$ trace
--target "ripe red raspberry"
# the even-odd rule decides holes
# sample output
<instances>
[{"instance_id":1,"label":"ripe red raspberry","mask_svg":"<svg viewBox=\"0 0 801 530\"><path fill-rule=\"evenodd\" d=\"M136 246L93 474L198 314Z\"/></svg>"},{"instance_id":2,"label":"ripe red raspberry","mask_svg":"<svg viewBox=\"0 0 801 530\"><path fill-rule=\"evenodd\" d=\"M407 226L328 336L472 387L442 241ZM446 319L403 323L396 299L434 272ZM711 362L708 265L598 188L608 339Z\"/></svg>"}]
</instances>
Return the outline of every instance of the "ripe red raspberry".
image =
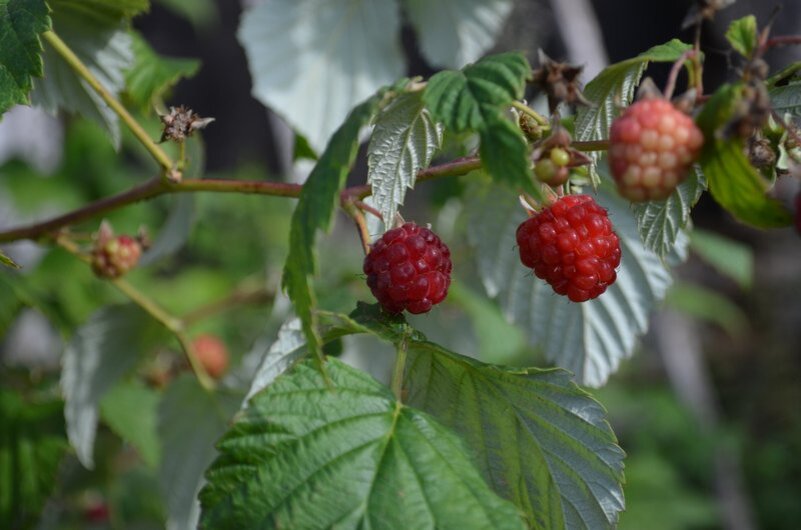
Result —
<instances>
[{"instance_id":1,"label":"ripe red raspberry","mask_svg":"<svg viewBox=\"0 0 801 530\"><path fill-rule=\"evenodd\" d=\"M103 278L117 278L123 275L133 268L138 263L142 250L141 245L138 240L126 235L122 235L114 237L98 239L91 255L91 267L95 274Z\"/></svg>"},{"instance_id":2,"label":"ripe red raspberry","mask_svg":"<svg viewBox=\"0 0 801 530\"><path fill-rule=\"evenodd\" d=\"M614 232L606 211L587 195L569 195L562 198L525 221L518 227L516 235L522 263L533 270L536 276L548 282L557 294L566 295L572 302L582 302L595 298L604 292L617 279L615 270L620 264L621 253L618 236Z\"/></svg>"},{"instance_id":3,"label":"ripe red raspberry","mask_svg":"<svg viewBox=\"0 0 801 530\"><path fill-rule=\"evenodd\" d=\"M445 298L450 284L450 275L452 268L449 249L432 231L409 222L402 226L388 231L373 245L370 253L365 257L363 269L367 277L367 285L386 312L399 313L406 310L414 314L425 313Z\"/></svg>"},{"instance_id":4,"label":"ripe red raspberry","mask_svg":"<svg viewBox=\"0 0 801 530\"><path fill-rule=\"evenodd\" d=\"M609 165L621 195L634 202L666 199L685 177L692 164L698 157L703 141L703 135L691 118L680 111L665 99L652 98L638 101L627 108L625 112L612 123L610 134Z\"/></svg>"}]
</instances>

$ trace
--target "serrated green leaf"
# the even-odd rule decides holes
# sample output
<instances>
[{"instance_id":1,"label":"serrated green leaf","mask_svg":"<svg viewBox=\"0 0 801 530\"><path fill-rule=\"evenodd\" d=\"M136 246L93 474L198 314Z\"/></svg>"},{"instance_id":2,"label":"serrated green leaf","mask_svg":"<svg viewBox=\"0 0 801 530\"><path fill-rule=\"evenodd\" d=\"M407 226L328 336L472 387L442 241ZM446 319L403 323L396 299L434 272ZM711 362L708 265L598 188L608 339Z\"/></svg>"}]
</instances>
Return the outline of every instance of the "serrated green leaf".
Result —
<instances>
[{"instance_id":1,"label":"serrated green leaf","mask_svg":"<svg viewBox=\"0 0 801 530\"><path fill-rule=\"evenodd\" d=\"M144 311L132 305L106 307L95 312L86 324L78 329L64 350L61 388L65 398L65 415L69 440L82 464L89 468L93 467L93 450L100 400L116 383L123 376L135 366L139 358L155 345L165 339L165 329Z\"/></svg>"},{"instance_id":2,"label":"serrated green leaf","mask_svg":"<svg viewBox=\"0 0 801 530\"><path fill-rule=\"evenodd\" d=\"M305 353L306 340L302 329L302 325L299 319L293 317L280 327L277 338L267 347L256 345L254 349L260 347L264 349L262 358L254 376L246 398L247 400L268 386L280 375L284 372Z\"/></svg>"},{"instance_id":3,"label":"serrated green leaf","mask_svg":"<svg viewBox=\"0 0 801 530\"><path fill-rule=\"evenodd\" d=\"M734 49L746 58L750 57L757 45L758 38L756 17L753 15L749 15L733 21L729 26L725 34L727 39Z\"/></svg>"},{"instance_id":4,"label":"serrated green leaf","mask_svg":"<svg viewBox=\"0 0 801 530\"><path fill-rule=\"evenodd\" d=\"M566 297L555 295L550 286L536 277L521 264L516 246L515 233L518 226L527 217L514 194L496 187L491 189L473 189L468 196L467 216L468 240L475 251L480 277L489 296L496 298L506 318L522 328L531 344L541 349L550 361L573 372L579 384L596 387L601 386L618 367L620 362L632 354L638 337L646 331L650 312L663 297L672 279L661 258L643 246L629 203L605 188L594 198L608 210L621 243L622 259L615 283L600 297L583 303L571 303ZM685 238L677 243L676 248L685 247Z\"/></svg>"},{"instance_id":5,"label":"serrated green leaf","mask_svg":"<svg viewBox=\"0 0 801 530\"><path fill-rule=\"evenodd\" d=\"M161 441L161 463L159 471L159 480L166 503L168 515L167 530L188 530L197 528L199 513L198 493L203 484L203 473L217 455L214 445L228 425L235 411L239 409L243 396L230 391L210 392L201 387L195 378L189 375L185 375L173 381L164 394L158 410L158 434Z\"/></svg>"},{"instance_id":6,"label":"serrated green leaf","mask_svg":"<svg viewBox=\"0 0 801 530\"><path fill-rule=\"evenodd\" d=\"M15 393L0 388L0 527L12 529L32 527L39 518L39 512L55 486L59 464L68 446L64 431L61 401L28 402Z\"/></svg>"},{"instance_id":7,"label":"serrated green leaf","mask_svg":"<svg viewBox=\"0 0 801 530\"><path fill-rule=\"evenodd\" d=\"M493 45L513 6L512 0L440 0L433 2L426 0L405 0L403 4L410 21L416 31L421 51L430 64L450 68L458 68L476 60Z\"/></svg>"},{"instance_id":8,"label":"serrated green leaf","mask_svg":"<svg viewBox=\"0 0 801 530\"><path fill-rule=\"evenodd\" d=\"M48 3L55 13L64 13L68 12L92 22L102 25L114 25L124 22L128 22L134 17L149 10L150 0L48 0Z\"/></svg>"},{"instance_id":9,"label":"serrated green leaf","mask_svg":"<svg viewBox=\"0 0 801 530\"><path fill-rule=\"evenodd\" d=\"M208 483L201 493L202 528L396 528L523 529L523 524L514 506L493 494L471 462L460 440L428 415L397 402L391 392L368 375L332 358L328 363L331 387L308 362L301 363L252 399L250 405L218 445L221 455L207 472Z\"/></svg>"},{"instance_id":10,"label":"serrated green leaf","mask_svg":"<svg viewBox=\"0 0 801 530\"><path fill-rule=\"evenodd\" d=\"M373 201L390 227L399 206L403 204L407 188L413 188L417 172L429 165L434 154L441 147L443 131L442 126L434 122L423 103L421 91L398 94L375 118L375 125L368 148L368 181L371 185Z\"/></svg>"},{"instance_id":11,"label":"serrated green leaf","mask_svg":"<svg viewBox=\"0 0 801 530\"><path fill-rule=\"evenodd\" d=\"M696 229L691 233L690 240L691 249L698 254L701 258L720 272L735 281L741 288L746 289L750 288L753 282L754 268L754 250L747 245L711 232Z\"/></svg>"},{"instance_id":12,"label":"serrated green leaf","mask_svg":"<svg viewBox=\"0 0 801 530\"><path fill-rule=\"evenodd\" d=\"M624 505L622 486L624 453L617 445L602 406L573 384L568 373L560 370L516 369L484 364L448 351L429 342L410 342L405 386L408 390L408 403L432 414L464 438L476 457L483 475L491 482L496 492L511 500L524 511L530 527L538 529L584 528L589 529L613 528Z\"/></svg>"},{"instance_id":13,"label":"serrated green leaf","mask_svg":"<svg viewBox=\"0 0 801 530\"><path fill-rule=\"evenodd\" d=\"M237 37L245 50L252 79L254 97L282 116L292 127L303 135L317 152L321 152L330 138L354 106L404 74L405 62L398 37L401 23L397 3L393 0L276 0L255 4L244 12Z\"/></svg>"},{"instance_id":14,"label":"serrated green leaf","mask_svg":"<svg viewBox=\"0 0 801 530\"><path fill-rule=\"evenodd\" d=\"M651 201L633 204L633 209L637 222L639 232L645 246L663 258L671 252L683 229L687 227L690 220L691 209L698 201L705 188L705 182L700 172L694 169L667 199L662 201Z\"/></svg>"},{"instance_id":15,"label":"serrated green leaf","mask_svg":"<svg viewBox=\"0 0 801 530\"><path fill-rule=\"evenodd\" d=\"M711 194L719 204L739 220L757 227L766 228L784 226L790 224L791 216L779 202L766 196L770 184L750 164L745 153L742 138L725 138L722 132L732 115L734 107L742 91L742 85L724 85L716 91L706 104L697 118L697 123L704 133L705 141L701 154L700 163Z\"/></svg>"},{"instance_id":16,"label":"serrated green leaf","mask_svg":"<svg viewBox=\"0 0 801 530\"><path fill-rule=\"evenodd\" d=\"M772 108L780 115L790 114L795 117L801 117L801 80L794 78L788 82L780 86L775 86L769 89L769 93Z\"/></svg>"},{"instance_id":17,"label":"serrated green leaf","mask_svg":"<svg viewBox=\"0 0 801 530\"><path fill-rule=\"evenodd\" d=\"M39 36L42 32L49 30L51 25L48 8L44 0L0 0L0 117L14 104L27 104L33 85L32 77L43 77L43 62L41 56L43 49Z\"/></svg>"},{"instance_id":18,"label":"serrated green leaf","mask_svg":"<svg viewBox=\"0 0 801 530\"><path fill-rule=\"evenodd\" d=\"M0 264L1 264L13 269L17 269L22 268L8 256L0 249Z\"/></svg>"},{"instance_id":19,"label":"serrated green leaf","mask_svg":"<svg viewBox=\"0 0 801 530\"><path fill-rule=\"evenodd\" d=\"M497 182L505 183L513 189L524 189L536 198L542 198L538 187L533 186L531 172L528 145L520 129L514 123L501 117L487 119L486 125L480 132L480 145L479 152L483 167Z\"/></svg>"},{"instance_id":20,"label":"serrated green leaf","mask_svg":"<svg viewBox=\"0 0 801 530\"><path fill-rule=\"evenodd\" d=\"M423 94L425 103L435 119L454 132L479 131L486 129L490 120L496 120L511 102L522 97L526 79L531 75L531 69L524 55L516 51L486 57L474 64L469 65L460 71L443 71L436 74L429 80Z\"/></svg>"},{"instance_id":21,"label":"serrated green leaf","mask_svg":"<svg viewBox=\"0 0 801 530\"><path fill-rule=\"evenodd\" d=\"M137 380L121 381L107 392L100 402L100 411L103 421L124 440L132 444L139 452L142 458L147 465L155 469L158 465L160 458L160 449L156 430L157 410L159 399L158 393Z\"/></svg>"},{"instance_id":22,"label":"serrated green leaf","mask_svg":"<svg viewBox=\"0 0 801 530\"><path fill-rule=\"evenodd\" d=\"M665 44L656 46L633 58L612 65L606 68L584 87L583 94L593 105L579 107L575 123L575 139L581 141L594 141L607 139L609 129L613 120L619 113L619 108L629 105L634 97L635 90L643 73L649 62L672 62L678 60L682 54L691 49L691 45L683 43L676 38ZM602 156L600 152L587 153L594 161L591 171L591 176L596 186L599 181L595 166Z\"/></svg>"},{"instance_id":23,"label":"serrated green leaf","mask_svg":"<svg viewBox=\"0 0 801 530\"><path fill-rule=\"evenodd\" d=\"M134 64L125 74L127 94L135 104L147 110L169 89L179 82L183 78L189 78L195 75L200 67L200 61L196 59L184 59L163 57L156 53L144 39L137 33L133 33L132 48L134 56Z\"/></svg>"},{"instance_id":24,"label":"serrated green leaf","mask_svg":"<svg viewBox=\"0 0 801 530\"><path fill-rule=\"evenodd\" d=\"M219 12L214 0L154 0L159 4L190 21L196 29L206 29L216 21L219 21Z\"/></svg>"},{"instance_id":25,"label":"serrated green leaf","mask_svg":"<svg viewBox=\"0 0 801 530\"><path fill-rule=\"evenodd\" d=\"M317 263L315 253L316 232L328 230L342 188L358 151L358 137L360 129L368 124L378 109L383 94L382 90L354 109L335 133L304 185L292 218L289 254L285 264L282 283L295 308L295 312L301 320L310 351L321 361L320 340L314 310L316 302L312 286L312 278L317 272Z\"/></svg>"}]
</instances>

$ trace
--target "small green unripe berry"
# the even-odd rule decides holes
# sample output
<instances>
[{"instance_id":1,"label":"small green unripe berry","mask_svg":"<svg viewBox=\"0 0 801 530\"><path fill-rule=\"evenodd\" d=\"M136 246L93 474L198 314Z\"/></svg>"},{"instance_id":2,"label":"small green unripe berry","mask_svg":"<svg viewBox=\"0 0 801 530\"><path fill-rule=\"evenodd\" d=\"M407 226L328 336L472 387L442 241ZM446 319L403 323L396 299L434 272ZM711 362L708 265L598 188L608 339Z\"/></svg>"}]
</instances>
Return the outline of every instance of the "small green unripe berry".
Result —
<instances>
[{"instance_id":1,"label":"small green unripe berry","mask_svg":"<svg viewBox=\"0 0 801 530\"><path fill-rule=\"evenodd\" d=\"M554 177L558 169L557 165L549 158L544 158L537 162L534 167L534 172L538 180L542 182L546 182Z\"/></svg>"},{"instance_id":2,"label":"small green unripe berry","mask_svg":"<svg viewBox=\"0 0 801 530\"><path fill-rule=\"evenodd\" d=\"M564 149L556 147L550 150L550 160L557 166L562 167L567 165L570 161L570 154Z\"/></svg>"}]
</instances>

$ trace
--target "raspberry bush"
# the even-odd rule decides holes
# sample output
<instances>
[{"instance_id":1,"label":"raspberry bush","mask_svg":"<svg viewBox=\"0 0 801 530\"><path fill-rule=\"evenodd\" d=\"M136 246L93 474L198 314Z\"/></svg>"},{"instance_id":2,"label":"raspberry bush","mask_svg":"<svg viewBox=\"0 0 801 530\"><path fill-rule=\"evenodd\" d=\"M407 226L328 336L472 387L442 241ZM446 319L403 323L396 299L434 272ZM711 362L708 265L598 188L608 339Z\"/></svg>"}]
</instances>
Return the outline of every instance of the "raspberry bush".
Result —
<instances>
[{"instance_id":1,"label":"raspberry bush","mask_svg":"<svg viewBox=\"0 0 801 530\"><path fill-rule=\"evenodd\" d=\"M512 50L485 56L508 13L504 2L458 3L456 31L443 32L444 15L438 2L322 2L256 3L244 12L237 35L248 60L255 98L284 117L295 143L288 172L303 182L248 169L219 175L205 169L203 136L217 126L246 135L247 128L171 98L173 85L198 71L197 61L160 56L134 28L150 3L93 0L90 7L54 0L0 0L0 114L29 103L66 117L66 157L51 180L16 177L21 164L9 164L9 195L34 181L43 208L30 223L20 214L0 231L0 243L36 242L37 257L15 246L3 247L0 326L10 335L26 307L65 336L55 361L0 373L0 528L26 528L57 519L128 527L209 528L615 528L624 509L624 454L601 405L581 387L601 387L634 352L652 314L672 292L673 268L687 258L688 244L712 263L721 244L694 233L690 212L705 192L735 221L752 229L799 228L801 143L795 119L801 114L798 66L769 70L763 57L775 46L801 44L801 38L772 35L751 16L733 22L727 36L737 60L729 84L706 85L700 26L722 6L705 1L696 13L697 41L670 40L585 79L580 66ZM402 10L429 64L449 66L426 78L411 76L398 49ZM651 62L669 66L663 94L634 96ZM74 209L53 215L52 198ZM717 258L717 267L732 274L732 260Z\"/></svg>"}]
</instances>

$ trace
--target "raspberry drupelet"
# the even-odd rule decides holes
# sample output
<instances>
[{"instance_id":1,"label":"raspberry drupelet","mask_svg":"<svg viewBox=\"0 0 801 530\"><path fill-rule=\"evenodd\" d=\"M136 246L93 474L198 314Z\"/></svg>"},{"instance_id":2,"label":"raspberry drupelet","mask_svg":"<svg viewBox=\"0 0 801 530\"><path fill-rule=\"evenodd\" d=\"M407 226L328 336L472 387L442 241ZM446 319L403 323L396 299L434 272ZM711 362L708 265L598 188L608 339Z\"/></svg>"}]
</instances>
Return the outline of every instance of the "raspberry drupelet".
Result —
<instances>
[{"instance_id":1,"label":"raspberry drupelet","mask_svg":"<svg viewBox=\"0 0 801 530\"><path fill-rule=\"evenodd\" d=\"M430 229L417 226L414 222L408 222L400 227L388 231L373 245L369 254L365 257L363 269L367 277L367 283L373 294L385 310L390 313L399 313L405 310L414 314L426 313L435 305L441 302L447 295L452 267L449 249Z\"/></svg>"},{"instance_id":2,"label":"raspberry drupelet","mask_svg":"<svg viewBox=\"0 0 801 530\"><path fill-rule=\"evenodd\" d=\"M621 253L619 241L605 210L597 204L593 198L587 195L570 195L561 198L523 222L517 229L516 237L522 263L533 270L535 275L549 283L557 294L566 295L572 302L582 302L598 297L616 280L616 268L620 265Z\"/></svg>"},{"instance_id":3,"label":"raspberry drupelet","mask_svg":"<svg viewBox=\"0 0 801 530\"><path fill-rule=\"evenodd\" d=\"M658 98L642 99L631 105L612 124L610 132L609 164L611 172L617 183L620 195L634 202L666 199L685 178L691 166L698 158L704 139L700 130L689 117L677 109L667 100Z\"/></svg>"}]
</instances>

